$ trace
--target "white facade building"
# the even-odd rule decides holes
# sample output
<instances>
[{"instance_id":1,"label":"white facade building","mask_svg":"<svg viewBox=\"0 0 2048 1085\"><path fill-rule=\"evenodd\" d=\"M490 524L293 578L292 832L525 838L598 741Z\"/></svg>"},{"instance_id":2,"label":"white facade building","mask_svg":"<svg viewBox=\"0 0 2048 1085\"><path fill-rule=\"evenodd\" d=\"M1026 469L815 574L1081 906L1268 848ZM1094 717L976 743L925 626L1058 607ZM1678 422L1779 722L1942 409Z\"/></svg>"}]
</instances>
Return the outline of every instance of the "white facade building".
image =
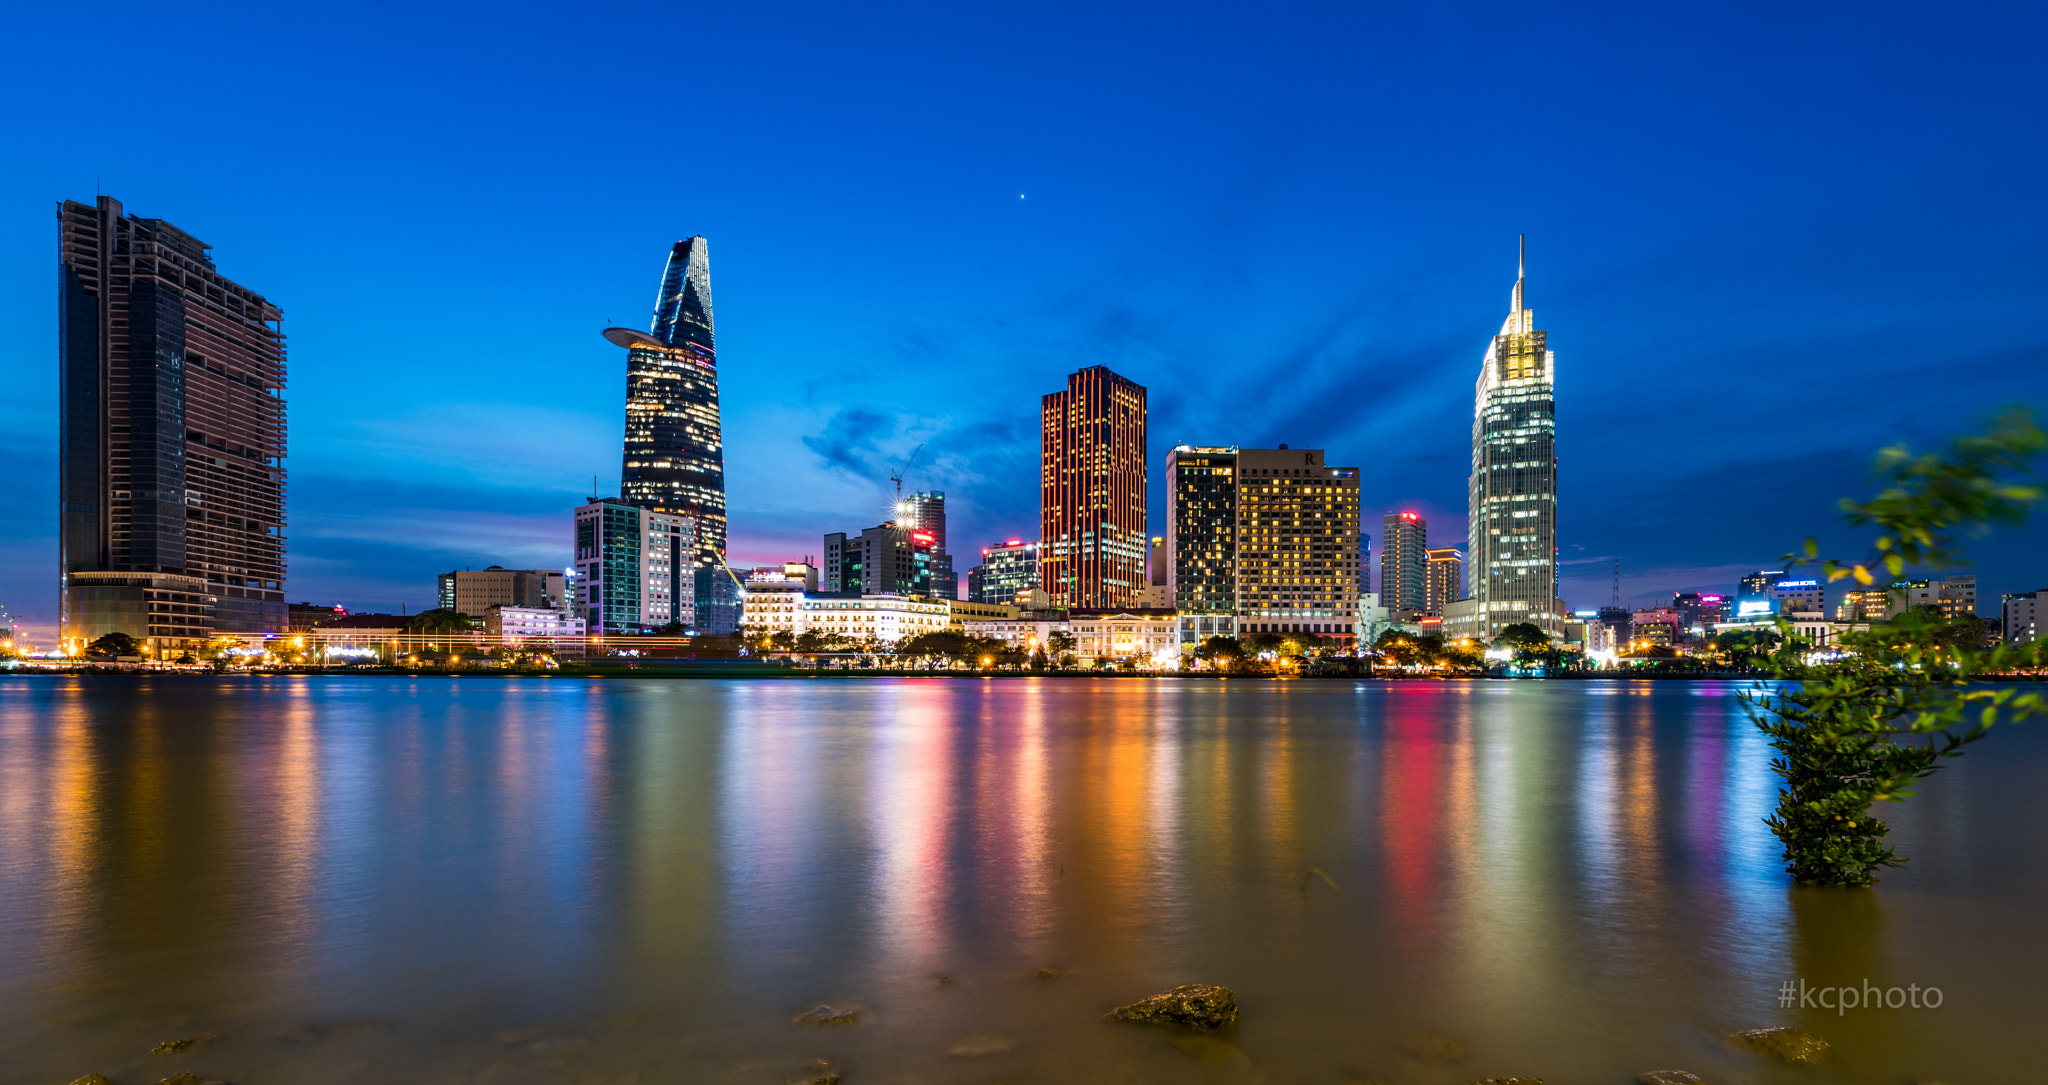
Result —
<instances>
[{"instance_id":1,"label":"white facade building","mask_svg":"<svg viewBox=\"0 0 2048 1085\"><path fill-rule=\"evenodd\" d=\"M2042 628L2043 616L2039 608L2043 596L2048 596L2048 588L2031 592L2002 595L2003 640L2005 644L2017 646L2033 642L2047 631Z\"/></svg>"},{"instance_id":2,"label":"white facade building","mask_svg":"<svg viewBox=\"0 0 2048 1085\"><path fill-rule=\"evenodd\" d=\"M1120 663L1127 660L1140 664L1177 665L1180 643L1178 624L1173 611L1137 610L1074 613L1069 617L1069 625L1076 644L1076 654L1083 667L1105 660Z\"/></svg>"},{"instance_id":3,"label":"white facade building","mask_svg":"<svg viewBox=\"0 0 2048 1085\"><path fill-rule=\"evenodd\" d=\"M1042 616L1038 617L1018 617L990 620L967 620L962 623L965 635L977 638L999 640L1012 650L1029 653L1032 649L1045 647L1054 632L1071 633L1069 622L1063 617Z\"/></svg>"},{"instance_id":4,"label":"white facade building","mask_svg":"<svg viewBox=\"0 0 2048 1085\"><path fill-rule=\"evenodd\" d=\"M486 639L500 643L516 643L531 638L583 637L587 623L580 617L567 617L562 611L550 608L501 606L492 608L486 613Z\"/></svg>"},{"instance_id":5,"label":"white facade building","mask_svg":"<svg viewBox=\"0 0 2048 1085\"><path fill-rule=\"evenodd\" d=\"M802 581L750 582L744 585L742 632L750 634L785 632L800 636L808 631L857 638L872 636L885 645L922 635L947 630L951 612L945 600L932 600L895 594L855 595L840 593L810 593Z\"/></svg>"}]
</instances>

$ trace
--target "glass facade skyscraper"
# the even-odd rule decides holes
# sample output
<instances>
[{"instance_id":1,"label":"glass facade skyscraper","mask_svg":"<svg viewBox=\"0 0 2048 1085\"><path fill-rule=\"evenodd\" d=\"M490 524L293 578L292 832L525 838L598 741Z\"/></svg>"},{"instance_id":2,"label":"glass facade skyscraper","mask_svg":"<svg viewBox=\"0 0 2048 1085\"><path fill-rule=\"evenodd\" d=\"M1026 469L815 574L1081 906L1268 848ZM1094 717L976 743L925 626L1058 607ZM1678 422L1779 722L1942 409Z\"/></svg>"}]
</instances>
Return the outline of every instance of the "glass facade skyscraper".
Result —
<instances>
[{"instance_id":1,"label":"glass facade skyscraper","mask_svg":"<svg viewBox=\"0 0 2048 1085\"><path fill-rule=\"evenodd\" d=\"M1125 608L1141 603L1147 554L1146 507L1146 389L1100 365L1070 374L1066 389L1041 397L1041 579L1056 605L1085 609Z\"/></svg>"},{"instance_id":2,"label":"glass facade skyscraper","mask_svg":"<svg viewBox=\"0 0 2048 1085\"><path fill-rule=\"evenodd\" d=\"M721 562L726 546L726 499L723 470L722 437L706 238L697 236L675 243L667 261L648 333L622 327L605 329L607 340L628 350L625 433L620 500L638 508L688 515L697 522L697 567L713 567Z\"/></svg>"},{"instance_id":3,"label":"glass facade skyscraper","mask_svg":"<svg viewBox=\"0 0 2048 1085\"><path fill-rule=\"evenodd\" d=\"M164 654L203 643L215 632L283 632L289 623L284 593L285 348L279 308L217 272L209 245L163 220L127 216L118 201L102 195L92 204L66 200L58 209L60 251L59 316L61 637L74 644L122 632Z\"/></svg>"},{"instance_id":4,"label":"glass facade skyscraper","mask_svg":"<svg viewBox=\"0 0 2048 1085\"><path fill-rule=\"evenodd\" d=\"M1510 313L1488 347L1476 385L1468 511L1472 634L1488 642L1509 624L1530 623L1554 635L1561 635L1565 615L1558 601L1557 462L1555 447L1555 355L1547 348L1547 332L1536 328L1532 311L1525 304L1525 269L1520 266L1512 291Z\"/></svg>"}]
</instances>

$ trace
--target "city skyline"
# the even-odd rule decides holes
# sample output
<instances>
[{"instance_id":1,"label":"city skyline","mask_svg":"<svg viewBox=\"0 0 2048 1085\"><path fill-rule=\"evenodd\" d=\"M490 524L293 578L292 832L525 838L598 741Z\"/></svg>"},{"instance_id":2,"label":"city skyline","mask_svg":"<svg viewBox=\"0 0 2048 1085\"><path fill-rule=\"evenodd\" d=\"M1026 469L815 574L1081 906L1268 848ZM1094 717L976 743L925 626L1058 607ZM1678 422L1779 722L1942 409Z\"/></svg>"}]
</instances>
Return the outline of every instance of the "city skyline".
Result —
<instances>
[{"instance_id":1,"label":"city skyline","mask_svg":"<svg viewBox=\"0 0 2048 1085\"><path fill-rule=\"evenodd\" d=\"M292 332L291 592L362 609L429 605L435 574L455 567L555 565L567 510L618 463L621 358L591 332L644 317L649 253L693 233L719 240L723 416L737 564L767 564L814 548L818 530L879 523L890 494L886 468L929 445L909 488L947 491L957 547L1036 533L1029 402L1067 372L1101 362L1151 389L1150 522L1164 522L1159 450L1183 440L1312 445L1363 469L1362 513L1418 509L1442 545L1462 542L1472 346L1498 327L1498 278L1517 232L1539 247L1544 321L1570 344L1560 401L1562 595L1575 606L1604 602L1615 557L1632 605L1685 589L1721 591L1815 532L1829 538L1837 497L1867 492L1870 454L1895 440L1932 445L2010 401L2048 399L2035 312L2048 275L2032 258L2048 231L2027 209L2043 175L2041 150L1983 134L2033 115L2043 94L2000 59L2041 15L1993 19L1930 44L1903 19L1736 15L1701 36L1665 13L1630 22L1563 16L1529 32L1568 75L1535 88L1503 71L1449 75L1486 35L1414 14L1289 14L1241 50L1252 88L1226 94L1176 59L1225 45L1217 29L1103 13L1090 40L997 45L993 15L886 36L836 15L767 40L751 14L691 21L712 54L694 87L689 145L643 147L645 169L617 170L602 147L633 144L673 91L649 72L615 70L595 40L497 27L492 41L559 74L578 119L560 119L552 94L452 98L451 115L413 108L441 79L481 86L481 59L423 48L466 28L438 15L391 34L371 11L275 77L247 113L81 141L68 111L113 108L112 89L67 83L54 58L24 54L0 78L26 104L73 85L67 109L24 108L1 121L23 167L0 181L0 332L19 389L1 409L14 463L0 499L23 513L0 558L0 601L45 638L56 621L56 396L48 202L94 185L231 253L234 275L287 304ZM268 50L225 13L178 21L138 7L122 16L169 47ZM1985 596L2038 588L2039 525L1976 548ZM1545 148L1541 171L1487 169L1505 101ZM340 63L396 72L373 94L336 98L316 77ZM1648 457L1605 438L1661 428L1681 433ZM362 173L330 166L389 150L407 169ZM972 57L973 64L902 74L911 55ZM463 228L423 216L459 190ZM1874 144L1888 148L1885 170L1845 171ZM1032 74L1048 62L1076 73L1051 93ZM1384 64L1323 64L1365 46ZM177 152L200 139L220 149L197 162ZM1712 336L1670 335L1706 313ZM26 38L60 29L31 12Z\"/></svg>"}]
</instances>

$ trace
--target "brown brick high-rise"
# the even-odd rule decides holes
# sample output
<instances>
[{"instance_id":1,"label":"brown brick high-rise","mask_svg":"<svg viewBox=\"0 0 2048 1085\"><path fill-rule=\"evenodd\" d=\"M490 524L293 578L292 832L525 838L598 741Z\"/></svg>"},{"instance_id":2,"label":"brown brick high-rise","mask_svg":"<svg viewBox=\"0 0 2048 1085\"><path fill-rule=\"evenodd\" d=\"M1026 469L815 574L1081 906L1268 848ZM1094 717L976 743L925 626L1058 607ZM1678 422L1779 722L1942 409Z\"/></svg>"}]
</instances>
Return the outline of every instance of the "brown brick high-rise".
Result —
<instances>
[{"instance_id":1,"label":"brown brick high-rise","mask_svg":"<svg viewBox=\"0 0 2048 1085\"><path fill-rule=\"evenodd\" d=\"M62 637L72 646L118 631L165 653L204 642L211 633L286 630L284 524L285 351L278 307L217 273L206 244L162 220L126 216L117 200L101 196L94 205L67 201L60 206L60 536Z\"/></svg>"},{"instance_id":2,"label":"brown brick high-rise","mask_svg":"<svg viewBox=\"0 0 2048 1085\"><path fill-rule=\"evenodd\" d=\"M1041 466L1041 584L1059 605L1077 608L1119 608L1141 605L1147 549L1146 450L1146 389L1098 365L1070 375L1066 390L1042 397Z\"/></svg>"}]
</instances>

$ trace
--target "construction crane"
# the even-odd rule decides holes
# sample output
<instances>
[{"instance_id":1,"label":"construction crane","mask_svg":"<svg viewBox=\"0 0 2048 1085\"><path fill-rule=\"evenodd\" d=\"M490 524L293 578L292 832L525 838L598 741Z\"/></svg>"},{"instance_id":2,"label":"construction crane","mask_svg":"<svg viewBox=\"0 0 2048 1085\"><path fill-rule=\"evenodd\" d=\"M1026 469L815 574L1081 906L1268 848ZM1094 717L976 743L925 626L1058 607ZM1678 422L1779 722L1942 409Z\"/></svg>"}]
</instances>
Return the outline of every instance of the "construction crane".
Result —
<instances>
[{"instance_id":1,"label":"construction crane","mask_svg":"<svg viewBox=\"0 0 2048 1085\"><path fill-rule=\"evenodd\" d=\"M922 451L924 445L920 444L906 463L899 469L890 471L889 476L894 485L896 502L900 507L903 481L909 474Z\"/></svg>"}]
</instances>

